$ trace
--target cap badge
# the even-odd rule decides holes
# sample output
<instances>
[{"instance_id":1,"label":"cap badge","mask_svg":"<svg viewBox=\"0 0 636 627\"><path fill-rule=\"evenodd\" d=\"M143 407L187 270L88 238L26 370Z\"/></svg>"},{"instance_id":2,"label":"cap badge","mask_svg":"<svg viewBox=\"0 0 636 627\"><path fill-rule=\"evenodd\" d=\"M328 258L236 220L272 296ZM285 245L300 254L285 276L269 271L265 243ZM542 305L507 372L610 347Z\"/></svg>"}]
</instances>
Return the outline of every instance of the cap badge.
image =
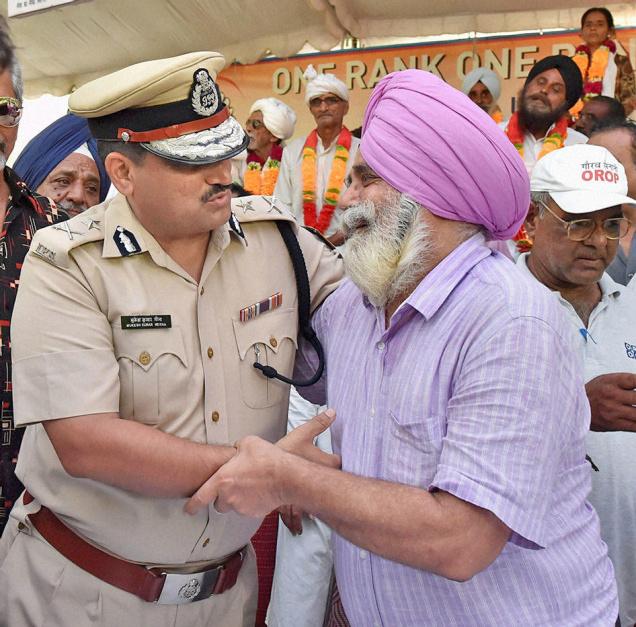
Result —
<instances>
[{"instance_id":1,"label":"cap badge","mask_svg":"<svg viewBox=\"0 0 636 627\"><path fill-rule=\"evenodd\" d=\"M200 68L194 72L191 93L191 103L194 111L201 116L208 117L215 113L219 103L219 97L216 84L208 72L205 68Z\"/></svg>"}]
</instances>

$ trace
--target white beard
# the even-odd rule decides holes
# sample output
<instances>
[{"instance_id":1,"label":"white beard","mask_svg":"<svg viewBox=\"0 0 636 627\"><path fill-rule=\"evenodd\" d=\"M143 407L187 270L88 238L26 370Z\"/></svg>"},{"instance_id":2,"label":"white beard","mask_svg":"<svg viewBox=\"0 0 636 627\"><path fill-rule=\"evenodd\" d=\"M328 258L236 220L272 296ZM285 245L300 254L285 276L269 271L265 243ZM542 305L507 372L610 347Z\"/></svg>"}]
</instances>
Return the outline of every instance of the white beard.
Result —
<instances>
[{"instance_id":1,"label":"white beard","mask_svg":"<svg viewBox=\"0 0 636 627\"><path fill-rule=\"evenodd\" d=\"M399 192L388 192L385 202L377 203L368 201L348 208L343 214L341 227L346 239L343 251L345 269L352 280L375 307L384 307L392 300L413 290L429 268L434 249L433 235L430 227L421 217L421 208L419 204Z\"/></svg>"}]
</instances>

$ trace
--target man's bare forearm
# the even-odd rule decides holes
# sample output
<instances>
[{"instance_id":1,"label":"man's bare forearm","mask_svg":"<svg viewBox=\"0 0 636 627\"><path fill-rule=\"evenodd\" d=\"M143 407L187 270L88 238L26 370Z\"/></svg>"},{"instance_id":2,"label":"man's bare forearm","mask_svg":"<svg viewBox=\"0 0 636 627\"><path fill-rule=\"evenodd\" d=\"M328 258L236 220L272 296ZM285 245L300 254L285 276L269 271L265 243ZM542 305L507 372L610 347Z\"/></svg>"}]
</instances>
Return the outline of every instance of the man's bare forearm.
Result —
<instances>
[{"instance_id":1,"label":"man's bare forearm","mask_svg":"<svg viewBox=\"0 0 636 627\"><path fill-rule=\"evenodd\" d=\"M445 492L430 493L419 488L356 476L295 458L292 468L286 469L283 474L285 500L319 517L339 534L356 545L392 560L454 579L468 579L491 563L503 548L510 534L509 529L490 512L463 501Z\"/></svg>"},{"instance_id":2,"label":"man's bare forearm","mask_svg":"<svg viewBox=\"0 0 636 627\"><path fill-rule=\"evenodd\" d=\"M121 419L115 414L96 414L45 422L44 426L64 467L70 475L91 479L148 496L169 498L189 496L235 453L235 448L228 446L214 446L197 443L164 433L147 425Z\"/></svg>"}]
</instances>

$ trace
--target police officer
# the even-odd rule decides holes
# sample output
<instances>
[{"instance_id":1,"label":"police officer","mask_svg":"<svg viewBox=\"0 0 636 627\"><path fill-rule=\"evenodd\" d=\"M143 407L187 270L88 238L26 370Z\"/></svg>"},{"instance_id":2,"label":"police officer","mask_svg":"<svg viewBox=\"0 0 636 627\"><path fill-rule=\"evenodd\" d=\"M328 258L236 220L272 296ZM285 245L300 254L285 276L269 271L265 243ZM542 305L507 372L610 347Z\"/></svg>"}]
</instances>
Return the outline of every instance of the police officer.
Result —
<instances>
[{"instance_id":1,"label":"police officer","mask_svg":"<svg viewBox=\"0 0 636 627\"><path fill-rule=\"evenodd\" d=\"M253 625L256 600L255 560L249 541L261 520L217 512L212 506L192 517L182 510L186 499L236 452L231 443L250 433L275 441L285 433L288 386L257 371L255 362L291 377L298 333L298 292L291 260L275 222L291 223L304 256L314 310L336 286L343 272L339 258L312 235L296 227L291 216L271 197L230 198L230 158L247 147L247 136L228 111L214 78L225 62L218 52L200 52L135 65L80 87L70 98L69 109L87 119L118 195L68 221L38 232L24 265L13 330L16 424L28 425L16 472L27 489L16 505L0 547L0 624L21 625L84 625L97 621L105 625Z\"/></svg>"}]
</instances>

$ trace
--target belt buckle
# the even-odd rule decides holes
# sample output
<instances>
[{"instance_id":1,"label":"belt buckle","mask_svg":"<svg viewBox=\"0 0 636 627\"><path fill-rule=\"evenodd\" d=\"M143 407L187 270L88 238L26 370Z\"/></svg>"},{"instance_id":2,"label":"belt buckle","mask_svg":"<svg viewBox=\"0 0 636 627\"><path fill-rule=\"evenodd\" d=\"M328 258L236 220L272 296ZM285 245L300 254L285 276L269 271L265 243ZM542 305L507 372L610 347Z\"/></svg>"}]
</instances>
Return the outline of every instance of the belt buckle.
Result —
<instances>
[{"instance_id":1,"label":"belt buckle","mask_svg":"<svg viewBox=\"0 0 636 627\"><path fill-rule=\"evenodd\" d=\"M222 565L206 571L191 573L161 573L165 575L164 584L159 597L156 602L158 604L164 604L177 605L190 603L206 599L211 595L222 568Z\"/></svg>"}]
</instances>

